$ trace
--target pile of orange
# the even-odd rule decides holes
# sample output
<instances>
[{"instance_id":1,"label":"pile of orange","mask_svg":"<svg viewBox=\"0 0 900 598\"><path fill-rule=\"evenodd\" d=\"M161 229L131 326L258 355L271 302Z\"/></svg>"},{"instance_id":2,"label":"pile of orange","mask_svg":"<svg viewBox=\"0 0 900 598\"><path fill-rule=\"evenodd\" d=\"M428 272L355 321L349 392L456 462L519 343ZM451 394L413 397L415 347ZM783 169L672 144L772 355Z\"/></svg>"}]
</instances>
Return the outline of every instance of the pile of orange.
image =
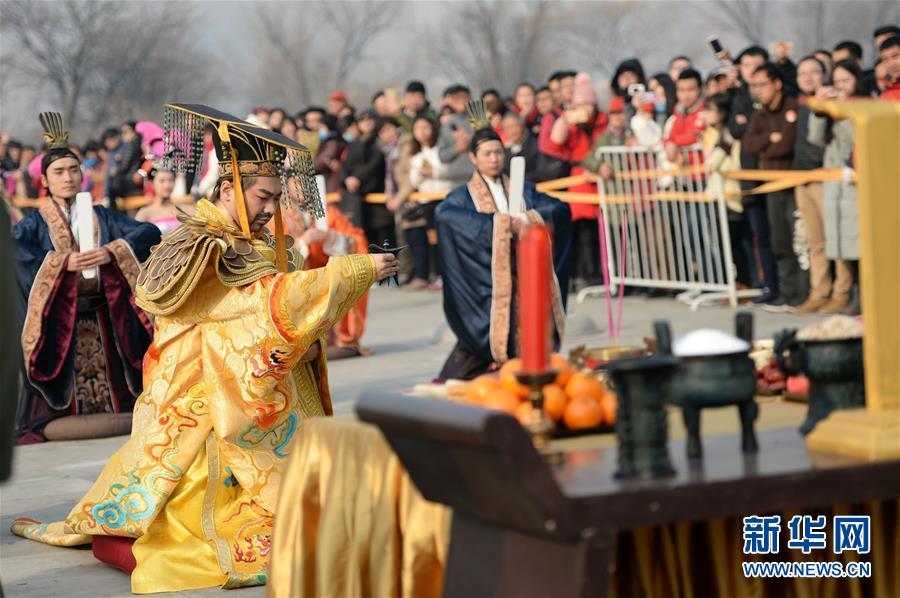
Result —
<instances>
[{"instance_id":1,"label":"pile of orange","mask_svg":"<svg viewBox=\"0 0 900 598\"><path fill-rule=\"evenodd\" d=\"M548 417L559 425L569 429L586 429L606 424L611 425L616 422L616 399L595 376L588 372L575 371L563 356L556 354L551 358L551 367L558 372L556 380L551 384L544 387L544 410ZM499 375L484 375L472 381L466 391L466 400L471 403L508 412L525 424L531 419L532 405L527 399L528 388L520 384L516 376L522 365L520 359L512 359L500 368Z\"/></svg>"}]
</instances>

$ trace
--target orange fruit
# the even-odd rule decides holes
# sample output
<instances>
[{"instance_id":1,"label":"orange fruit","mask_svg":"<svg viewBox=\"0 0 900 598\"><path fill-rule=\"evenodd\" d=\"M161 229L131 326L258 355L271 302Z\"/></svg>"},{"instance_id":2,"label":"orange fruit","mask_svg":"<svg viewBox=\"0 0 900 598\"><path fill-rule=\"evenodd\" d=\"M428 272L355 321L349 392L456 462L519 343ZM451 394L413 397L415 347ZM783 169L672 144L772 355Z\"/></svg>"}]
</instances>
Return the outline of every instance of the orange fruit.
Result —
<instances>
[{"instance_id":1,"label":"orange fruit","mask_svg":"<svg viewBox=\"0 0 900 598\"><path fill-rule=\"evenodd\" d=\"M526 426L530 423L533 411L532 404L528 401L523 401L516 409L515 415L521 425Z\"/></svg>"},{"instance_id":2,"label":"orange fruit","mask_svg":"<svg viewBox=\"0 0 900 598\"><path fill-rule=\"evenodd\" d=\"M564 413L563 420L567 428L572 429L582 429L596 427L600 425L603 421L603 413L597 400L591 397L581 396L572 399L567 406Z\"/></svg>"},{"instance_id":3,"label":"orange fruit","mask_svg":"<svg viewBox=\"0 0 900 598\"><path fill-rule=\"evenodd\" d=\"M520 403L519 398L515 395L502 389L497 389L489 394L483 404L484 407L506 412L516 416Z\"/></svg>"},{"instance_id":4,"label":"orange fruit","mask_svg":"<svg viewBox=\"0 0 900 598\"><path fill-rule=\"evenodd\" d=\"M565 387L565 391L569 398L582 397L588 397L593 399L599 403L606 394L606 390L603 384L595 377L589 373L581 372L574 372Z\"/></svg>"},{"instance_id":5,"label":"orange fruit","mask_svg":"<svg viewBox=\"0 0 900 598\"><path fill-rule=\"evenodd\" d=\"M555 384L562 388L564 388L574 372L573 368L566 358L559 354L553 354L550 361L552 369L556 370L558 373Z\"/></svg>"},{"instance_id":6,"label":"orange fruit","mask_svg":"<svg viewBox=\"0 0 900 598\"><path fill-rule=\"evenodd\" d=\"M565 391L557 385L548 385L543 388L544 396L544 411L550 419L557 422L561 420L563 416L568 400Z\"/></svg>"},{"instance_id":7,"label":"orange fruit","mask_svg":"<svg viewBox=\"0 0 900 598\"><path fill-rule=\"evenodd\" d=\"M500 390L500 385L498 380L491 376L483 375L469 382L466 392L466 401L475 404L483 404L490 394Z\"/></svg>"},{"instance_id":8,"label":"orange fruit","mask_svg":"<svg viewBox=\"0 0 900 598\"><path fill-rule=\"evenodd\" d=\"M516 374L520 372L522 367L521 359L515 358L506 362L499 370L500 380L500 384L503 389L521 398L527 397L529 392L528 387L519 383Z\"/></svg>"},{"instance_id":9,"label":"orange fruit","mask_svg":"<svg viewBox=\"0 0 900 598\"><path fill-rule=\"evenodd\" d=\"M615 424L616 419L617 401L616 396L610 393L606 393L600 402L600 406L603 417L604 424L612 425Z\"/></svg>"}]
</instances>

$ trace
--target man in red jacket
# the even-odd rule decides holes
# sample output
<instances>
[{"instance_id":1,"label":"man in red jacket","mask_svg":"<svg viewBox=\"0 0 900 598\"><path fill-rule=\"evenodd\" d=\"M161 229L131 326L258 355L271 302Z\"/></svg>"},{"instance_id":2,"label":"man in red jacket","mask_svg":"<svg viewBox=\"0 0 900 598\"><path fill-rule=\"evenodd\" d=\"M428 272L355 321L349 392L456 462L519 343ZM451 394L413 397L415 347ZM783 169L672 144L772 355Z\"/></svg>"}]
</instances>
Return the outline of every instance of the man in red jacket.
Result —
<instances>
[{"instance_id":1,"label":"man in red jacket","mask_svg":"<svg viewBox=\"0 0 900 598\"><path fill-rule=\"evenodd\" d=\"M679 76L676 86L676 93L678 101L675 110L666 125L665 144L666 155L669 161L676 162L678 157L679 148L688 147L698 143L705 128L703 113L702 84L702 78L699 72L693 69L685 69Z\"/></svg>"},{"instance_id":2,"label":"man in red jacket","mask_svg":"<svg viewBox=\"0 0 900 598\"><path fill-rule=\"evenodd\" d=\"M702 76L695 69L687 68L680 73L676 85L677 103L673 113L666 122L664 134L664 146L666 158L669 162L680 165L693 166L698 159L702 159L700 152L690 152L686 154L687 160L685 165L685 154L680 150L698 144L705 128ZM694 257L690 266L702 277L710 279L712 273L704 268L704 248L710 240L707 232L701 228L697 238L690 234L684 242L690 244ZM685 184L682 190L692 191L702 187L702 175L693 175L691 184ZM665 204L660 206L661 216L665 222L664 211L669 211L668 222L676 222L674 214L675 204ZM688 214L686 224L692 230L702 225Z\"/></svg>"},{"instance_id":3,"label":"man in red jacket","mask_svg":"<svg viewBox=\"0 0 900 598\"><path fill-rule=\"evenodd\" d=\"M883 41L879 48L879 53L882 63L887 71L887 75L892 84L881 94L880 98L892 101L900 101L900 37L894 36Z\"/></svg>"}]
</instances>

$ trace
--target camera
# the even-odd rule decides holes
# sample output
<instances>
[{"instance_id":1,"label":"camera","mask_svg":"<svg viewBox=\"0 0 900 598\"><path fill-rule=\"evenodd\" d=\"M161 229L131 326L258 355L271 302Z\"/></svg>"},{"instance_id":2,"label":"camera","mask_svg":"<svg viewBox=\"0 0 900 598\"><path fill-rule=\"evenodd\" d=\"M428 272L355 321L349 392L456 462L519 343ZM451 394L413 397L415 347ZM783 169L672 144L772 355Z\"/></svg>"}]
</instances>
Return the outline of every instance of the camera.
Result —
<instances>
[{"instance_id":1,"label":"camera","mask_svg":"<svg viewBox=\"0 0 900 598\"><path fill-rule=\"evenodd\" d=\"M646 89L645 85L641 83L630 84L627 88L627 93L630 98L636 95L645 93Z\"/></svg>"}]
</instances>

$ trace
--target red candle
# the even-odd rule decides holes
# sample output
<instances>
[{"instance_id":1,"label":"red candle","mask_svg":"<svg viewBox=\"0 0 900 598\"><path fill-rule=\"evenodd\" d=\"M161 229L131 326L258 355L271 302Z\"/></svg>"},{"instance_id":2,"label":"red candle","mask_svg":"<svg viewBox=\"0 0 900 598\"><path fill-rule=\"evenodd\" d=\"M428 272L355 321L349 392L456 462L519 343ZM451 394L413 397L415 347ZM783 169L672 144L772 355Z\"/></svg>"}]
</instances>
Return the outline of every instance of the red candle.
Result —
<instances>
[{"instance_id":1,"label":"red candle","mask_svg":"<svg viewBox=\"0 0 900 598\"><path fill-rule=\"evenodd\" d=\"M539 373L549 370L549 348L550 342L549 329L551 298L551 245L549 232L546 226L536 225L527 228L522 234L518 243L517 256L517 269L519 296L519 328L521 335L520 344L522 353L523 369L524 373Z\"/></svg>"}]
</instances>

